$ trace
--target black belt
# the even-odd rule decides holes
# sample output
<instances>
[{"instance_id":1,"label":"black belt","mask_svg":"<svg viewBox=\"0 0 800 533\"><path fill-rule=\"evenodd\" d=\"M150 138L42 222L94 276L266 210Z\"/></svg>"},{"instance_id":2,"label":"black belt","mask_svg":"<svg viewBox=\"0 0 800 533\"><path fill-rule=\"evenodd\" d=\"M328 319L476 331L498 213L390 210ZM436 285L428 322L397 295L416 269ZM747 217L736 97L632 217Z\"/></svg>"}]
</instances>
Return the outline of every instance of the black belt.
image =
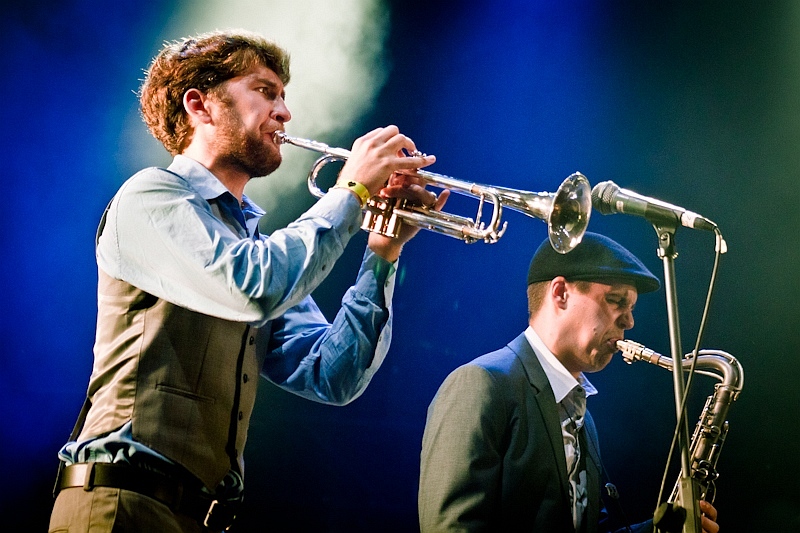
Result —
<instances>
[{"instance_id":1,"label":"black belt","mask_svg":"<svg viewBox=\"0 0 800 533\"><path fill-rule=\"evenodd\" d=\"M61 473L56 485L57 491L73 487L81 487L86 491L90 491L95 487L108 487L132 491L155 499L166 505L174 512L186 515L196 520L204 526L214 531L226 530L231 526L235 517L236 505L215 499L212 495L202 492L199 483L189 483L151 471L123 464L95 463L79 463L65 467Z\"/></svg>"}]
</instances>

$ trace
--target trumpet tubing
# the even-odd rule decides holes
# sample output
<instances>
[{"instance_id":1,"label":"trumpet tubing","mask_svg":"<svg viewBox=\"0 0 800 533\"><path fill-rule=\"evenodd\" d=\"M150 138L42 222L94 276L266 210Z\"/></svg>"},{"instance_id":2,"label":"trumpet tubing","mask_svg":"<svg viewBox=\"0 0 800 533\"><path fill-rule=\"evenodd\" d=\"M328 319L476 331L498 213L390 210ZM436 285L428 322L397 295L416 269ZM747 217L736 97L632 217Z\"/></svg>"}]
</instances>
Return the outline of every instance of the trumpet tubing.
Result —
<instances>
[{"instance_id":1,"label":"trumpet tubing","mask_svg":"<svg viewBox=\"0 0 800 533\"><path fill-rule=\"evenodd\" d=\"M482 241L489 243L496 243L506 230L507 222L502 221L502 209L506 207L547 223L549 240L554 249L560 253L568 253L580 242L587 228L591 212L591 188L586 177L577 172L566 178L555 193L547 192L533 192L472 183L424 170L417 170L407 173L419 178L427 185L445 189L478 199L477 215L472 218L436 211L428 207L413 205L405 200L374 197L367 202L362 229L395 238L404 223L460 239L467 243ZM278 130L273 136L275 144L290 144L323 154L312 166L308 175L308 187L313 196L321 197L325 194L316 184L318 174L323 166L335 160L346 161L350 156L350 151L342 148L335 148L317 141L290 136ZM489 205L492 210L486 221L482 220L484 205Z\"/></svg>"}]
</instances>

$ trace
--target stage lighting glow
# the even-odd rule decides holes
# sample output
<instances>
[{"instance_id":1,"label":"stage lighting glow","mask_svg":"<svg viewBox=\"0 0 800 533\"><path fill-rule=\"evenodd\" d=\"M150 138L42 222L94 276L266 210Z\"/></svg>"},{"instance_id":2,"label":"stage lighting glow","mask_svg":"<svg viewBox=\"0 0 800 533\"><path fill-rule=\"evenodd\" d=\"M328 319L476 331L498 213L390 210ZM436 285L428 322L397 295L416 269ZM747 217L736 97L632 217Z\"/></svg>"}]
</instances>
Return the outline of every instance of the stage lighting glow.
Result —
<instances>
[{"instance_id":1,"label":"stage lighting glow","mask_svg":"<svg viewBox=\"0 0 800 533\"><path fill-rule=\"evenodd\" d=\"M293 116L286 129L293 135L327 142L343 133L349 143L362 132L347 133L369 108L388 77L383 45L389 28L388 10L383 0L342 0L335 2L319 2L311 0L294 0L263 2L252 0L208 0L201 2L186 2L176 10L170 25L164 30L163 41L175 40L184 36L218 29L241 28L257 32L275 41L290 52L292 79L287 88L286 101ZM284 160L281 168L268 178L251 181L245 193L269 212L268 222L280 226L291 221L315 200L306 190L305 179L311 164L319 155L295 147L283 146Z\"/></svg>"}]
</instances>

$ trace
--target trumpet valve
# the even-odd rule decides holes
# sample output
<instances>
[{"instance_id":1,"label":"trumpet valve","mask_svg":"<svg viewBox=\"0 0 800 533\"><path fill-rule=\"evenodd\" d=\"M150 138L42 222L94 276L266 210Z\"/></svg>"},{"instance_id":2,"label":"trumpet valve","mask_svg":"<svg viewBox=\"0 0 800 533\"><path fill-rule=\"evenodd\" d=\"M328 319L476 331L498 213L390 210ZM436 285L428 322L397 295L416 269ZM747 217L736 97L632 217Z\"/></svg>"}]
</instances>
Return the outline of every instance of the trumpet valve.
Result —
<instances>
[{"instance_id":1,"label":"trumpet valve","mask_svg":"<svg viewBox=\"0 0 800 533\"><path fill-rule=\"evenodd\" d=\"M378 197L372 197L368 201L365 207L364 215L361 227L364 230L380 234L392 238L396 238L403 224L402 219L395 213L395 209L402 209L408 200L397 198L390 198L386 199Z\"/></svg>"}]
</instances>

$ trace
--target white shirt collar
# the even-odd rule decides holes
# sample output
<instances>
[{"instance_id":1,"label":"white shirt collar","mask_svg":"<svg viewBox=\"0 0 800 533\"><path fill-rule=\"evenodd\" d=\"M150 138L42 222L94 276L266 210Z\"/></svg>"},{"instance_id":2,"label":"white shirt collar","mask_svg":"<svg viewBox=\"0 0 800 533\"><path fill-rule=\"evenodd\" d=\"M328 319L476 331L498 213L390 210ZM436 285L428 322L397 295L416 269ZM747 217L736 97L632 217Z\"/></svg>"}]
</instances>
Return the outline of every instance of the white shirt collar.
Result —
<instances>
[{"instance_id":1,"label":"white shirt collar","mask_svg":"<svg viewBox=\"0 0 800 533\"><path fill-rule=\"evenodd\" d=\"M533 349L548 379L553 390L556 402L559 403L577 386L581 386L584 390L587 397L592 395L597 394L597 390L589 381L582 372L577 379L573 376L547 347L533 328L529 326L524 333L529 343Z\"/></svg>"}]
</instances>

